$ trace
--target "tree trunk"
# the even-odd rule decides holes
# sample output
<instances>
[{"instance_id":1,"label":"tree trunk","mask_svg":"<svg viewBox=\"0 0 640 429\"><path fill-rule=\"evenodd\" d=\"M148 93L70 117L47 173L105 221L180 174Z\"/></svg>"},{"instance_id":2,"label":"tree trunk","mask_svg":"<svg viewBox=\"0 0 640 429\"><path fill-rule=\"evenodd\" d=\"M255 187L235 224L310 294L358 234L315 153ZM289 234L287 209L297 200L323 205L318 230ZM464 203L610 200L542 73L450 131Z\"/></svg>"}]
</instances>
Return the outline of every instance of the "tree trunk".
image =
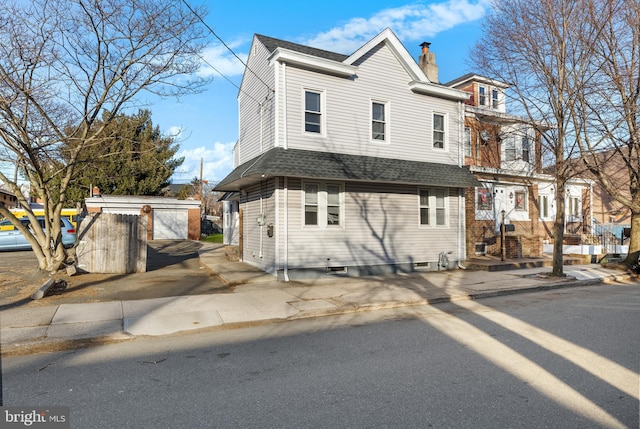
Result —
<instances>
[{"instance_id":1,"label":"tree trunk","mask_svg":"<svg viewBox=\"0 0 640 429\"><path fill-rule=\"evenodd\" d=\"M553 228L554 245L553 250L553 261L552 276L564 276L563 269L563 248L565 219L565 188L564 190L565 181L558 178L556 181L556 187L557 191L556 196L556 210Z\"/></svg>"}]
</instances>

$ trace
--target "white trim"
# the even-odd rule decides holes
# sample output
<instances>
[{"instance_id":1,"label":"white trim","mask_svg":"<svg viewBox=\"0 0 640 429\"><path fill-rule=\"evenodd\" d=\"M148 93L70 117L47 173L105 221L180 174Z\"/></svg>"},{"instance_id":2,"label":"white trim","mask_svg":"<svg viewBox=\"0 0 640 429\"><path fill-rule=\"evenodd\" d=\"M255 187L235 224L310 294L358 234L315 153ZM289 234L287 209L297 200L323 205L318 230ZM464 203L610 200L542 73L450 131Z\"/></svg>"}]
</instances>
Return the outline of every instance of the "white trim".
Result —
<instances>
[{"instance_id":1,"label":"white trim","mask_svg":"<svg viewBox=\"0 0 640 429\"><path fill-rule=\"evenodd\" d=\"M471 94L466 92L426 82L418 81L409 82L409 89L415 93L437 97L457 101L464 101L470 98Z\"/></svg>"},{"instance_id":2,"label":"white trim","mask_svg":"<svg viewBox=\"0 0 640 429\"><path fill-rule=\"evenodd\" d=\"M280 47L278 47L271 55L268 59L271 64L275 62L286 63L305 67L317 71L328 73L347 78L352 76L357 73L358 68L354 66L326 59L311 55L305 54Z\"/></svg>"}]
</instances>

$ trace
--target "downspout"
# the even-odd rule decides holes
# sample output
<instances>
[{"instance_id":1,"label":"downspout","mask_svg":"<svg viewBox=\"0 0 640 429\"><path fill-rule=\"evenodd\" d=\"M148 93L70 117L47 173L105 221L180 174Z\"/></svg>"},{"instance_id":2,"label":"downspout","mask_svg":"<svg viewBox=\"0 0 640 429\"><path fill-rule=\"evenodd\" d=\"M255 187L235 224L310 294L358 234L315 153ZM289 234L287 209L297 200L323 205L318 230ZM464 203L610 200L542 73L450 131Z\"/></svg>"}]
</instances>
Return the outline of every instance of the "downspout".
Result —
<instances>
[{"instance_id":1,"label":"downspout","mask_svg":"<svg viewBox=\"0 0 640 429\"><path fill-rule=\"evenodd\" d=\"M465 240L466 226L465 197L464 192L464 188L459 188L459 217L458 240L458 256L457 265L459 269L467 269L460 262L466 258ZM458 102L459 118L459 136L462 137L459 141L458 148L459 167L464 168L464 119L465 121L464 104L460 101Z\"/></svg>"},{"instance_id":2,"label":"downspout","mask_svg":"<svg viewBox=\"0 0 640 429\"><path fill-rule=\"evenodd\" d=\"M260 181L260 212L259 225L260 229L259 250L259 258L262 259L263 257L263 244L264 226L265 220L263 202L263 181Z\"/></svg>"},{"instance_id":3,"label":"downspout","mask_svg":"<svg viewBox=\"0 0 640 429\"><path fill-rule=\"evenodd\" d=\"M280 267L280 253L279 249L278 242L280 219L280 200L281 196L280 183L280 178L275 176L274 181L274 195L275 199L274 218L275 218L273 227L277 231L271 235L274 240L274 267L277 275L278 270Z\"/></svg>"},{"instance_id":4,"label":"downspout","mask_svg":"<svg viewBox=\"0 0 640 429\"><path fill-rule=\"evenodd\" d=\"M465 203L464 188L460 188L459 191L460 196L459 199L459 209L460 213L459 218L460 225L458 235L458 257L457 266L459 269L466 270L466 267L461 264L461 261L466 259L465 232L466 234L466 218Z\"/></svg>"},{"instance_id":5,"label":"downspout","mask_svg":"<svg viewBox=\"0 0 640 429\"><path fill-rule=\"evenodd\" d=\"M288 213L289 209L288 200L288 178L284 176L284 229L283 233L284 243L284 250L283 248L284 256L284 262L283 266L284 270L284 279L287 283L289 281L288 270Z\"/></svg>"},{"instance_id":6,"label":"downspout","mask_svg":"<svg viewBox=\"0 0 640 429\"><path fill-rule=\"evenodd\" d=\"M464 118L465 120L464 112L464 108L462 102L458 100L458 112L459 116L458 129L458 134L459 138L458 143L458 158L459 166L462 167L464 166Z\"/></svg>"},{"instance_id":7,"label":"downspout","mask_svg":"<svg viewBox=\"0 0 640 429\"><path fill-rule=\"evenodd\" d=\"M283 115L282 113L283 121L283 126L284 130L283 137L283 145L284 149L288 149L288 143L287 112L288 114L287 107L287 93L286 95L287 81L286 64L282 64L282 75L284 91L285 91L283 103ZM276 114L276 119L278 116ZM277 125L277 119L276 122Z\"/></svg>"}]
</instances>

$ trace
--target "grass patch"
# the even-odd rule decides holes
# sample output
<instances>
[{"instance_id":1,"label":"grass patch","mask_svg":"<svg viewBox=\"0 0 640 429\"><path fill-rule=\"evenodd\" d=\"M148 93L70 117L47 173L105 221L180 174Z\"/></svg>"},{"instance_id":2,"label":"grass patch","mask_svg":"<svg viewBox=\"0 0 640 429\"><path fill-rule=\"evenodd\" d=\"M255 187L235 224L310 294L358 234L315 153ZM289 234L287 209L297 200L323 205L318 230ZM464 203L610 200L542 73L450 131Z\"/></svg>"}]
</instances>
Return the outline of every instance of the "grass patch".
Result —
<instances>
[{"instance_id":1,"label":"grass patch","mask_svg":"<svg viewBox=\"0 0 640 429\"><path fill-rule=\"evenodd\" d=\"M204 242L219 243L223 243L223 234L212 234L200 240Z\"/></svg>"}]
</instances>

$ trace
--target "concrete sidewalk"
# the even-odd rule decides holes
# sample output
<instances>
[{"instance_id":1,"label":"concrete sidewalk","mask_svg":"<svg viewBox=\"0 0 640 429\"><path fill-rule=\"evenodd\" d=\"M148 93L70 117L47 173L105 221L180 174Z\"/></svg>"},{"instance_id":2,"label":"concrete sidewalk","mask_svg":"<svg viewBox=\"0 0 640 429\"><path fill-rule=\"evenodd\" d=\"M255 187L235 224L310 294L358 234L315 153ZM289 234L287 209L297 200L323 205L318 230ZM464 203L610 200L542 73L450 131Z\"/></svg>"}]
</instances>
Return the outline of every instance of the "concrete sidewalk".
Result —
<instances>
[{"instance_id":1,"label":"concrete sidewalk","mask_svg":"<svg viewBox=\"0 0 640 429\"><path fill-rule=\"evenodd\" d=\"M224 282L234 286L232 293L79 304L64 304L32 308L14 308L3 311L0 317L0 343L3 355L59 348L73 348L88 342L98 343L107 341L124 340L147 335L156 336L197 329L217 327L236 327L245 324L266 323L334 314L340 314L377 309L437 303L592 284L628 281L630 276L619 271L601 268L597 265L574 265L565 267L566 279L554 279L543 275L550 272L551 268L536 268L494 272L457 270L355 278L335 277L305 282L279 282L272 276L244 263L231 262L227 259L222 246L206 245L200 249L201 263L219 275Z\"/></svg>"}]
</instances>

